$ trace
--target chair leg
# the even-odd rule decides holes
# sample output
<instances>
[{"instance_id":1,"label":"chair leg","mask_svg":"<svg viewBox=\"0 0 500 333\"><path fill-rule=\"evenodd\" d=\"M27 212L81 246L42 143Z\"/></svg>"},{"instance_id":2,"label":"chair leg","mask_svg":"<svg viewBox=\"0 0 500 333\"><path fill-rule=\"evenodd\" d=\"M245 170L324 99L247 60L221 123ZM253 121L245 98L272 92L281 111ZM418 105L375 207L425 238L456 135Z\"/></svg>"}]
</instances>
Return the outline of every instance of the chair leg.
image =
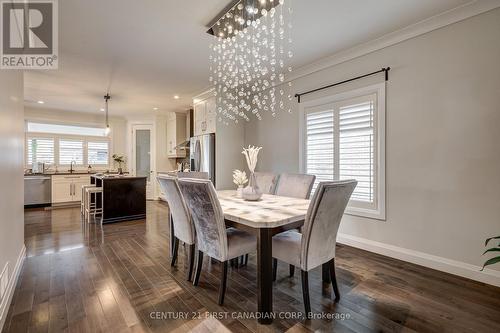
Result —
<instances>
[{"instance_id":1,"label":"chair leg","mask_svg":"<svg viewBox=\"0 0 500 333\"><path fill-rule=\"evenodd\" d=\"M193 280L193 284L194 286L198 286L200 276L203 260L203 253L202 251L198 251L198 256L196 265L195 276Z\"/></svg>"},{"instance_id":2,"label":"chair leg","mask_svg":"<svg viewBox=\"0 0 500 333\"><path fill-rule=\"evenodd\" d=\"M245 260L244 265L247 266L248 262L249 254L246 254L245 256Z\"/></svg>"},{"instance_id":3,"label":"chair leg","mask_svg":"<svg viewBox=\"0 0 500 333\"><path fill-rule=\"evenodd\" d=\"M311 313L311 309L309 293L308 272L303 270L301 270L302 280L302 285L303 299L305 310L306 318L310 318Z\"/></svg>"},{"instance_id":4,"label":"chair leg","mask_svg":"<svg viewBox=\"0 0 500 333\"><path fill-rule=\"evenodd\" d=\"M295 266L293 265L289 265L289 276L292 277L294 276L295 268Z\"/></svg>"},{"instance_id":5,"label":"chair leg","mask_svg":"<svg viewBox=\"0 0 500 333\"><path fill-rule=\"evenodd\" d=\"M329 264L331 281L334 293L335 293L335 302L338 302L340 299L340 295L337 282L335 268L335 259L332 259Z\"/></svg>"},{"instance_id":6,"label":"chair leg","mask_svg":"<svg viewBox=\"0 0 500 333\"><path fill-rule=\"evenodd\" d=\"M272 267L273 281L276 281L277 275L277 259L273 258L272 263Z\"/></svg>"},{"instance_id":7,"label":"chair leg","mask_svg":"<svg viewBox=\"0 0 500 333\"><path fill-rule=\"evenodd\" d=\"M173 236L174 238L173 244L173 248L171 262L171 266L174 266L176 262L178 253L179 241L179 240L177 237Z\"/></svg>"},{"instance_id":8,"label":"chair leg","mask_svg":"<svg viewBox=\"0 0 500 333\"><path fill-rule=\"evenodd\" d=\"M226 262L223 262L221 273L221 278L219 290L219 298L218 303L219 305L223 305L226 288L227 281L228 261L224 261Z\"/></svg>"},{"instance_id":9,"label":"chair leg","mask_svg":"<svg viewBox=\"0 0 500 333\"><path fill-rule=\"evenodd\" d=\"M194 264L195 258L195 244L193 244L189 246L188 250L189 254L189 259L188 257L189 262L188 265L189 265L187 277L187 281L192 281L192 277Z\"/></svg>"}]
</instances>

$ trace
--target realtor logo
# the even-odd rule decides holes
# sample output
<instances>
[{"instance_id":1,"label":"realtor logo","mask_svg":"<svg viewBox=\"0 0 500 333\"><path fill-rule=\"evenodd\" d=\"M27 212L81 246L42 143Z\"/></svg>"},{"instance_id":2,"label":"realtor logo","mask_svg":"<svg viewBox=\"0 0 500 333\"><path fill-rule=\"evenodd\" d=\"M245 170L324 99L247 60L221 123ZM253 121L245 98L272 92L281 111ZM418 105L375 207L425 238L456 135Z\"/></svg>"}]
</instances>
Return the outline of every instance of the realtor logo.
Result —
<instances>
[{"instance_id":1,"label":"realtor logo","mask_svg":"<svg viewBox=\"0 0 500 333\"><path fill-rule=\"evenodd\" d=\"M1 55L0 69L58 69L58 21L57 0L0 0L1 31L0 35L1 41Z\"/></svg>"}]
</instances>

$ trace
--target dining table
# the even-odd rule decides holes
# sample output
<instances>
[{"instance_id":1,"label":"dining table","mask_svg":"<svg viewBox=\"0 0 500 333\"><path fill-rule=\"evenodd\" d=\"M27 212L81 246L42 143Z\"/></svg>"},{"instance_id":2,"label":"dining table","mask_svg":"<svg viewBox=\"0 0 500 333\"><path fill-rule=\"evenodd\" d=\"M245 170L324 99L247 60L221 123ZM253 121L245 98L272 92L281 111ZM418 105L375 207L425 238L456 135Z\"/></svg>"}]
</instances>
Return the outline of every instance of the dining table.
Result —
<instances>
[{"instance_id":1,"label":"dining table","mask_svg":"<svg viewBox=\"0 0 500 333\"><path fill-rule=\"evenodd\" d=\"M300 228L304 223L311 200L265 194L257 201L247 201L237 196L237 192L233 190L221 190L216 192L224 215L226 227L233 227L250 233L256 236L257 240L257 286L258 322L262 324L270 324L273 320L273 293L272 286L273 282L272 271L272 237L277 234L288 230ZM329 265L323 265L323 282L329 282Z\"/></svg>"}]
</instances>

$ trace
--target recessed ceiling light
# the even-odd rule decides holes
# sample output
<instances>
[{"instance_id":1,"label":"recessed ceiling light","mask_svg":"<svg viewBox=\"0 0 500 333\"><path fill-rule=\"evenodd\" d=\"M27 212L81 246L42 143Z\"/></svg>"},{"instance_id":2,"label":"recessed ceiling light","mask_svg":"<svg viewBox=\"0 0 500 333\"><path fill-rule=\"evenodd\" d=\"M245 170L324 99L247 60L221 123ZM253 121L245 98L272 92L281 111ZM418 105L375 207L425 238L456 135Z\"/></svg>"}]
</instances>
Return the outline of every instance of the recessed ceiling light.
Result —
<instances>
[{"instance_id":1,"label":"recessed ceiling light","mask_svg":"<svg viewBox=\"0 0 500 333\"><path fill-rule=\"evenodd\" d=\"M38 104L44 104L45 102L41 100L37 101Z\"/></svg>"},{"instance_id":2,"label":"recessed ceiling light","mask_svg":"<svg viewBox=\"0 0 500 333\"><path fill-rule=\"evenodd\" d=\"M180 98L179 95L174 95L174 99L179 99Z\"/></svg>"},{"instance_id":3,"label":"recessed ceiling light","mask_svg":"<svg viewBox=\"0 0 500 333\"><path fill-rule=\"evenodd\" d=\"M100 108L100 111L103 112L106 110L104 108Z\"/></svg>"},{"instance_id":4,"label":"recessed ceiling light","mask_svg":"<svg viewBox=\"0 0 500 333\"><path fill-rule=\"evenodd\" d=\"M156 111L158 110L158 107L154 107L153 110Z\"/></svg>"}]
</instances>

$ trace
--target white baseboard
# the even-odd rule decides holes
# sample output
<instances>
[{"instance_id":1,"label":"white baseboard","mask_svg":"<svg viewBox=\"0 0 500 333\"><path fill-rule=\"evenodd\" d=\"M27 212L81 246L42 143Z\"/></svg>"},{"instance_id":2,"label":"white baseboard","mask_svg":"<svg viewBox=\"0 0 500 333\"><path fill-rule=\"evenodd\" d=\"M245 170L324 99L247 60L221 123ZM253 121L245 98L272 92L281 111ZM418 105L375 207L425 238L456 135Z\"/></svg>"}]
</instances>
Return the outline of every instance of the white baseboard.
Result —
<instances>
[{"instance_id":1,"label":"white baseboard","mask_svg":"<svg viewBox=\"0 0 500 333\"><path fill-rule=\"evenodd\" d=\"M482 267L429 254L396 246L383 243L345 234L339 233L337 239L338 243L347 245L386 256L445 272L488 284L500 287L500 271L489 269L480 270Z\"/></svg>"},{"instance_id":2,"label":"white baseboard","mask_svg":"<svg viewBox=\"0 0 500 333\"><path fill-rule=\"evenodd\" d=\"M12 274L10 279L6 290L5 295L0 305L0 331L2 331L8 312L14 293L21 269L24 262L26 250L24 243L20 252Z\"/></svg>"}]
</instances>

